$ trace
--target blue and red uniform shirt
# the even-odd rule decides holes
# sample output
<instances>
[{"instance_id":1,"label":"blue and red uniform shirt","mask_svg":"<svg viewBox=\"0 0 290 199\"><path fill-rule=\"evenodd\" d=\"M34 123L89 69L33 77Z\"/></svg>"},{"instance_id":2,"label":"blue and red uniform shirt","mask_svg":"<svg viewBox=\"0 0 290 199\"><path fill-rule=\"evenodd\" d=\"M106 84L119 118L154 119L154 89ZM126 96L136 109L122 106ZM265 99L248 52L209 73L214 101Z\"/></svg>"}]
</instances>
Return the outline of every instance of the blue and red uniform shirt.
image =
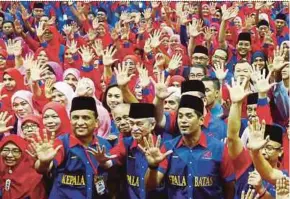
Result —
<instances>
[{"instance_id":1,"label":"blue and red uniform shirt","mask_svg":"<svg viewBox=\"0 0 290 199\"><path fill-rule=\"evenodd\" d=\"M52 172L54 181L53 182L53 186L49 196L50 199L78 198L79 199L90 199L94 198L101 199L107 199L107 189L103 195L97 193L94 182L94 177L101 179L106 183L107 177L107 172L99 166L99 164L96 160L93 155L87 152L85 147L81 144L79 140L72 135L66 134L67 135L60 136L54 145L62 145L55 158L53 162L53 167ZM90 146L95 149L98 142L101 146L105 146L106 150L110 150L110 144L104 139L100 137L95 137Z\"/></svg>"},{"instance_id":2,"label":"blue and red uniform shirt","mask_svg":"<svg viewBox=\"0 0 290 199\"><path fill-rule=\"evenodd\" d=\"M223 183L234 181L235 179L234 171L225 146L222 142L214 138L209 137L202 132L198 145L192 148L185 146L181 135L172 140L164 143L161 149L163 153L168 150L172 149L173 153L166 159L160 163L158 170L159 171L165 174L165 181L167 185L168 197L170 199L193 199L204 198L219 199L223 198Z\"/></svg>"},{"instance_id":3,"label":"blue and red uniform shirt","mask_svg":"<svg viewBox=\"0 0 290 199\"><path fill-rule=\"evenodd\" d=\"M117 161L120 165L125 165L126 169L126 191L124 198L129 199L146 199L144 198L153 199L159 199L166 198L161 194L163 194L162 189L155 190L148 192L145 188L145 180L144 182L146 172L148 168L148 163L144 154L138 147L138 142L131 137L127 137L120 141L118 145L111 150L110 153L117 155L118 160ZM156 141L156 136L153 136L154 141Z\"/></svg>"}]
</instances>

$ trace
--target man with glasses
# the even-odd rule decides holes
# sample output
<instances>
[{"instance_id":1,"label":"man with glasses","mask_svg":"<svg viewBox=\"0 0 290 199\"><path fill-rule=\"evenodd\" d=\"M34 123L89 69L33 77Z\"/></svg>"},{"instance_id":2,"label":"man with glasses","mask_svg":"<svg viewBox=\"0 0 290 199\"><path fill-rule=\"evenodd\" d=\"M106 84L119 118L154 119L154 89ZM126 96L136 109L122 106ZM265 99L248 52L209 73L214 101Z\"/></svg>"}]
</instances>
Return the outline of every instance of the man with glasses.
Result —
<instances>
[{"instance_id":1,"label":"man with glasses","mask_svg":"<svg viewBox=\"0 0 290 199\"><path fill-rule=\"evenodd\" d=\"M201 45L197 45L195 48L191 58L191 61L192 65L196 64L200 65L204 67L207 67L209 63L208 49L205 47Z\"/></svg>"},{"instance_id":2,"label":"man with glasses","mask_svg":"<svg viewBox=\"0 0 290 199\"><path fill-rule=\"evenodd\" d=\"M195 65L195 66L189 68L189 71L188 80L202 80L206 75L206 68L203 68L205 67L199 65Z\"/></svg>"}]
</instances>

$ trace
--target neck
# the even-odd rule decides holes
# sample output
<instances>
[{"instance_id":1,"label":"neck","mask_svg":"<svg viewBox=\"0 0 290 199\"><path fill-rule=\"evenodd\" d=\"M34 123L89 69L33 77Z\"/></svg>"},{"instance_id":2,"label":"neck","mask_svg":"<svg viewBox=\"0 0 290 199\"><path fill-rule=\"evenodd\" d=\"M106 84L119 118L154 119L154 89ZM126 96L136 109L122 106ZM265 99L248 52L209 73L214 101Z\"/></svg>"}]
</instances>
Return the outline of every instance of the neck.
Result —
<instances>
[{"instance_id":1,"label":"neck","mask_svg":"<svg viewBox=\"0 0 290 199\"><path fill-rule=\"evenodd\" d=\"M191 132L190 134L186 134L182 135L182 139L183 139L185 145L191 148L197 145L199 141L201 134L201 128L200 128L195 132Z\"/></svg>"},{"instance_id":2,"label":"neck","mask_svg":"<svg viewBox=\"0 0 290 199\"><path fill-rule=\"evenodd\" d=\"M90 136L82 137L78 137L78 138L83 145L87 147L90 145L93 139L93 137L91 134Z\"/></svg>"}]
</instances>

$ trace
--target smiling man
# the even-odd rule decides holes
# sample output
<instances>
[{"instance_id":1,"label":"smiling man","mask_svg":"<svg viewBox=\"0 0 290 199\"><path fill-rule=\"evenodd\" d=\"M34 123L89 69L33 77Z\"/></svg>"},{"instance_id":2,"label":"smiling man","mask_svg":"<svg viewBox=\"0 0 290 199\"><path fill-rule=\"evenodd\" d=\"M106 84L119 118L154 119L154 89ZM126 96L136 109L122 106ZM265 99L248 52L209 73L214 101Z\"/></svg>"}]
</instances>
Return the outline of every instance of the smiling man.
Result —
<instances>
[{"instance_id":1,"label":"smiling man","mask_svg":"<svg viewBox=\"0 0 290 199\"><path fill-rule=\"evenodd\" d=\"M95 150L96 148L99 152L103 152L110 147L109 143L105 140L97 136L94 136L94 131L98 126L98 114L94 98L90 97L75 97L72 102L70 114L71 118L72 133L61 136L55 141L56 148L53 147L54 133L52 135L51 140L44 139L43 142L40 137L34 143L37 149L37 155L38 159L35 164L36 170L41 173L45 173L51 171L56 174L54 177L52 190L50 193L49 198L57 199L58 198L68 198L91 199L91 198L104 199L108 199L108 192L106 183L108 175L103 168L107 168L111 166L112 162L108 163L111 165L106 165L107 161L105 161L102 165L95 157L93 152L88 149Z\"/></svg>"}]
</instances>

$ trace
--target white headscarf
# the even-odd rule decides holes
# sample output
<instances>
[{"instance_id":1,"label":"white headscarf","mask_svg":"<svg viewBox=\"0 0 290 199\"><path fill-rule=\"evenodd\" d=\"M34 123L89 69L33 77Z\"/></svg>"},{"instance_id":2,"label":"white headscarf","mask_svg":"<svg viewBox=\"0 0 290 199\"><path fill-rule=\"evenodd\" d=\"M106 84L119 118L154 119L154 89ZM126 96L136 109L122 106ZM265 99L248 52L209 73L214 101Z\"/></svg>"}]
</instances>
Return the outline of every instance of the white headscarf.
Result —
<instances>
[{"instance_id":1,"label":"white headscarf","mask_svg":"<svg viewBox=\"0 0 290 199\"><path fill-rule=\"evenodd\" d=\"M72 88L71 87L71 86L64 82L56 82L53 87L58 91L64 94L67 99L66 112L67 110L68 115L69 115L71 107L72 100L75 96L75 94Z\"/></svg>"},{"instance_id":2,"label":"white headscarf","mask_svg":"<svg viewBox=\"0 0 290 199\"><path fill-rule=\"evenodd\" d=\"M65 70L63 74L63 81L67 75L71 74L76 77L77 80L81 79L80 78L80 71L74 68L69 68Z\"/></svg>"}]
</instances>

